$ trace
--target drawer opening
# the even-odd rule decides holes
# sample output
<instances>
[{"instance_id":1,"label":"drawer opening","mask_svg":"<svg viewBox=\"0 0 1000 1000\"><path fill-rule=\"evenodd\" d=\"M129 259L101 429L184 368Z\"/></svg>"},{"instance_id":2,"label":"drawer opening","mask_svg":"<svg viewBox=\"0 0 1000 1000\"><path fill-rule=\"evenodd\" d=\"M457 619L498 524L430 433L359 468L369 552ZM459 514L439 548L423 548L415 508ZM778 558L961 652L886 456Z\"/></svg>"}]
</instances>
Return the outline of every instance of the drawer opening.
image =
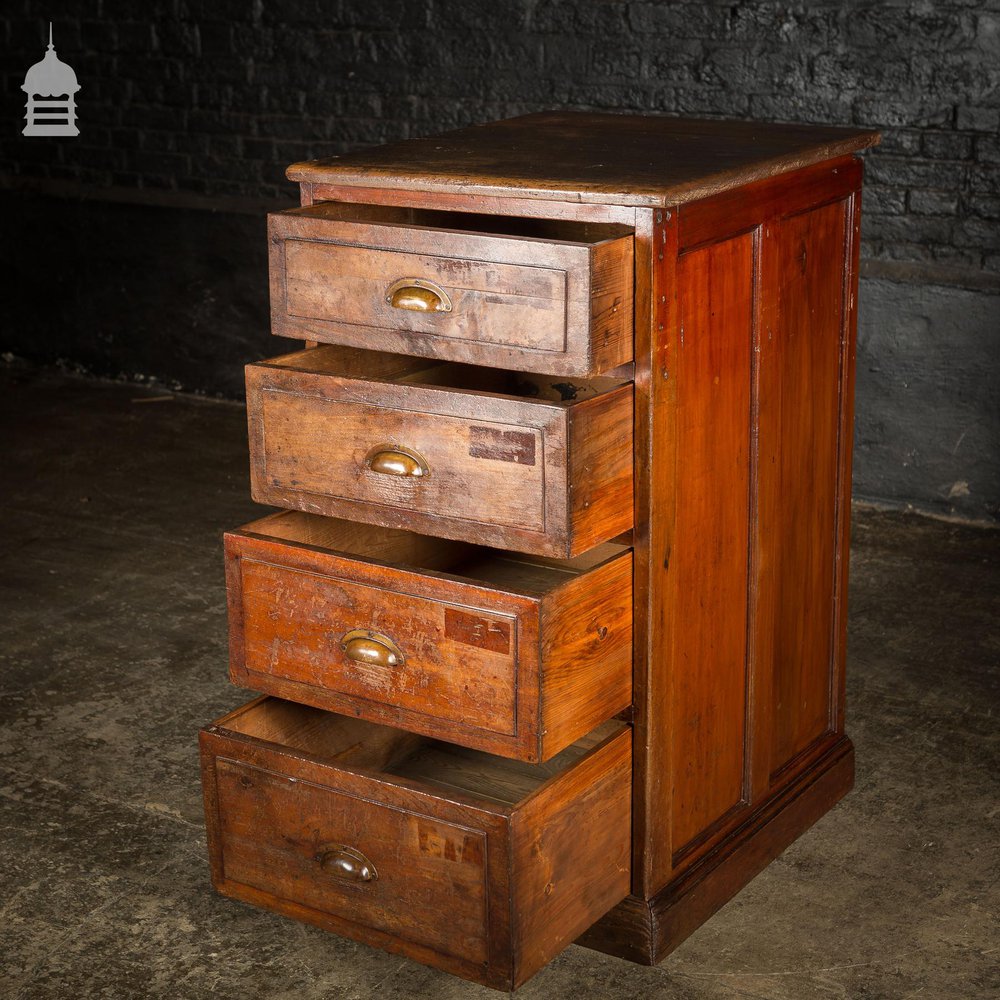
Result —
<instances>
[{"instance_id":1,"label":"drawer opening","mask_svg":"<svg viewBox=\"0 0 1000 1000\"><path fill-rule=\"evenodd\" d=\"M616 542L603 543L572 559L562 559L509 552L469 543L440 539L403 530L370 525L298 511L281 511L244 526L241 532L317 548L424 572L442 573L472 583L535 595L542 595L627 553L630 547Z\"/></svg>"},{"instance_id":2,"label":"drawer opening","mask_svg":"<svg viewBox=\"0 0 1000 1000\"><path fill-rule=\"evenodd\" d=\"M471 750L399 730L269 696L252 703L219 724L221 728L317 757L322 763L409 780L437 791L450 790L509 806L517 805L561 772L572 766L599 744L625 730L625 725L615 719L603 724L541 765L497 757L481 751Z\"/></svg>"},{"instance_id":3,"label":"drawer opening","mask_svg":"<svg viewBox=\"0 0 1000 1000\"><path fill-rule=\"evenodd\" d=\"M493 394L525 400L568 405L609 393L628 383L629 379L610 376L582 377L548 375L510 371L455 362L440 362L435 360L332 346L318 346L268 360L263 364L305 372L407 385L413 385L479 394Z\"/></svg>"},{"instance_id":4,"label":"drawer opening","mask_svg":"<svg viewBox=\"0 0 1000 1000\"><path fill-rule=\"evenodd\" d=\"M311 206L289 210L281 214L320 220L432 230L436 234L442 231L490 236L529 238L549 242L592 245L632 235L634 231L631 227L618 224L549 219L540 219L438 210L339 202L322 202Z\"/></svg>"}]
</instances>

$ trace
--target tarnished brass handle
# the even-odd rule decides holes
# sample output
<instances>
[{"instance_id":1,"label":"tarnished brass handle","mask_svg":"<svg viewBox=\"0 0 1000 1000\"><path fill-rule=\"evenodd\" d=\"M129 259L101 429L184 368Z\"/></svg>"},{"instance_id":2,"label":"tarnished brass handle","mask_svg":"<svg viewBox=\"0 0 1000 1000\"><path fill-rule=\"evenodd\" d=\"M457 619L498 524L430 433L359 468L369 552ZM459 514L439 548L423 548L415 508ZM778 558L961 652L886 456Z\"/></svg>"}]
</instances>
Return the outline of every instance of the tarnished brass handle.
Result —
<instances>
[{"instance_id":1,"label":"tarnished brass handle","mask_svg":"<svg viewBox=\"0 0 1000 1000\"><path fill-rule=\"evenodd\" d=\"M372 863L357 849L341 845L331 845L320 849L315 857L322 871L344 881L357 883L370 882L378 879L377 871Z\"/></svg>"},{"instance_id":2,"label":"tarnished brass handle","mask_svg":"<svg viewBox=\"0 0 1000 1000\"><path fill-rule=\"evenodd\" d=\"M348 658L358 663L389 667L401 666L405 661L404 655L396 643L384 634L365 629L355 629L343 634L340 644L342 650Z\"/></svg>"},{"instance_id":3,"label":"tarnished brass handle","mask_svg":"<svg viewBox=\"0 0 1000 1000\"><path fill-rule=\"evenodd\" d=\"M426 462L421 455L412 449L392 444L380 444L371 449L366 456L365 464L368 469L379 474L408 478L426 478L431 474Z\"/></svg>"},{"instance_id":4,"label":"tarnished brass handle","mask_svg":"<svg viewBox=\"0 0 1000 1000\"><path fill-rule=\"evenodd\" d=\"M420 312L449 312L453 309L451 299L442 287L426 279L416 278L402 278L390 285L385 294L386 302L394 308Z\"/></svg>"}]
</instances>

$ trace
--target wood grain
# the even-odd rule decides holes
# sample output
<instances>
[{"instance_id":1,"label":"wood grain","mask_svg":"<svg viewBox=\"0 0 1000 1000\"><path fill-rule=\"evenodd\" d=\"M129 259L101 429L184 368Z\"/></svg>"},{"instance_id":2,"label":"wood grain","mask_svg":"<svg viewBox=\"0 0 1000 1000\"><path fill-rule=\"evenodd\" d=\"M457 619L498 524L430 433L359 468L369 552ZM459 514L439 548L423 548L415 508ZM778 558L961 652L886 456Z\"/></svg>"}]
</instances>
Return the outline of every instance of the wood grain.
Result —
<instances>
[{"instance_id":1,"label":"wood grain","mask_svg":"<svg viewBox=\"0 0 1000 1000\"><path fill-rule=\"evenodd\" d=\"M854 748L845 736L829 747L812 765L767 799L719 842L703 860L648 899L634 895L627 897L577 940L578 944L646 965L657 965L848 793L854 784Z\"/></svg>"},{"instance_id":2,"label":"wood grain","mask_svg":"<svg viewBox=\"0 0 1000 1000\"><path fill-rule=\"evenodd\" d=\"M747 701L747 569L749 521L750 405L754 240L749 234L682 255L678 267L680 337L673 367L678 383L676 410L678 446L675 544L669 554L667 599L678 625L672 633L673 707L672 747L672 845L675 861L720 820L745 803L744 781ZM702 539L700 546L684 544L683 539Z\"/></svg>"},{"instance_id":3,"label":"wood grain","mask_svg":"<svg viewBox=\"0 0 1000 1000\"><path fill-rule=\"evenodd\" d=\"M561 400L539 400L539 384L486 370L444 365L430 371L426 382L386 376L377 380L343 372L338 349L317 348L247 367L247 402L250 439L252 495L260 502L539 554L570 558L632 527L630 474L632 387L606 379L557 382ZM366 466L372 448L403 446L423 457L430 473L419 478L377 474ZM611 447L618 451L605 462L574 462L574 453ZM419 363L411 360L411 374L418 374Z\"/></svg>"},{"instance_id":4,"label":"wood grain","mask_svg":"<svg viewBox=\"0 0 1000 1000\"><path fill-rule=\"evenodd\" d=\"M632 237L620 227L561 222L511 225L507 219L322 203L269 216L272 332L282 336L559 375L591 376L614 368L632 358ZM433 283L448 311L415 311L394 307L387 299L387 289L407 279Z\"/></svg>"},{"instance_id":5,"label":"wood grain","mask_svg":"<svg viewBox=\"0 0 1000 1000\"><path fill-rule=\"evenodd\" d=\"M396 952L495 988L514 989L628 892L630 734L627 727L612 723L597 737L564 751L557 769L516 764L467 750L450 755L446 744L409 745L408 737L380 727L265 698L205 728L201 737L210 854L218 860L212 875L219 891ZM362 881L325 870L321 862L329 849L349 849L368 861L375 877ZM511 803L476 791L485 782L491 787L520 787ZM408 748L386 767L386 745ZM597 837L580 838L579 829L601 831ZM313 717L326 716L320 737ZM307 750L298 746L306 732Z\"/></svg>"},{"instance_id":6,"label":"wood grain","mask_svg":"<svg viewBox=\"0 0 1000 1000\"><path fill-rule=\"evenodd\" d=\"M485 842L484 833L344 794L291 776L221 759L216 764L221 843L226 879L277 895L292 893L298 903L356 922L390 928L399 938L484 965L487 960ZM377 872L377 879L367 884L344 883L320 870L317 859L327 845L360 845ZM448 921L439 919L442 912L448 912Z\"/></svg>"},{"instance_id":7,"label":"wood grain","mask_svg":"<svg viewBox=\"0 0 1000 1000\"><path fill-rule=\"evenodd\" d=\"M594 913L602 916L629 892L630 878L631 745L627 737L608 744L580 763L561 781L551 781L513 814L511 828L513 911L519 916L514 925L514 987L524 983L595 921Z\"/></svg>"},{"instance_id":8,"label":"wood grain","mask_svg":"<svg viewBox=\"0 0 1000 1000\"><path fill-rule=\"evenodd\" d=\"M852 155L879 141L871 131L599 114L550 112L291 168L306 209L273 222L272 300L309 341L329 325L334 345L252 366L248 380L255 497L290 508L231 542L233 622L253 621L254 640L234 639L234 662L279 663L302 681L261 670L268 691L366 717L360 720L270 698L203 734L206 807L214 878L224 892L500 988L512 988L549 958L621 889L621 809L631 801L631 892L585 939L616 954L654 962L685 938L851 787L854 753L844 733L844 653L861 163ZM237 763L433 823L432 841L457 848L455 829L482 835L486 928L475 924L473 865L464 871L455 938L372 910L364 922L302 901L287 885L267 888L227 880L219 829L218 756ZM381 690L358 674L341 682L324 667L349 604L419 649L408 657L398 690ZM413 261L467 302L468 323L440 337L415 314L401 327L385 320L380 281ZM623 762L615 738L581 739L548 756L627 697L627 557L600 543L611 536L632 544L633 776L610 779ZM381 429L432 460L426 481L373 489L362 468L366 431ZM628 253L634 266L630 301L614 309ZM622 306L634 307L634 351L607 369L629 338ZM585 771L595 752L616 755L614 767ZM424 677L440 698L419 695ZM343 273L350 293L327 279ZM281 781L267 794L286 802Z\"/></svg>"},{"instance_id":9,"label":"wood grain","mask_svg":"<svg viewBox=\"0 0 1000 1000\"><path fill-rule=\"evenodd\" d=\"M839 446L842 415L841 370L845 316L844 278L847 237L846 203L841 201L765 225L762 255L763 281L771 293L765 305L760 361L760 462L763 473L759 489L759 608L756 628L757 660L771 664L764 729L770 780L775 782L781 769L831 731L836 723L832 704L834 588L838 572L836 548Z\"/></svg>"},{"instance_id":10,"label":"wood grain","mask_svg":"<svg viewBox=\"0 0 1000 1000\"><path fill-rule=\"evenodd\" d=\"M700 199L749 183L876 145L880 139L878 132L848 128L586 112L548 111L364 150L339 157L293 164L286 173L292 181L450 194L461 192L465 197L492 196L617 205L666 207Z\"/></svg>"},{"instance_id":11,"label":"wood grain","mask_svg":"<svg viewBox=\"0 0 1000 1000\"><path fill-rule=\"evenodd\" d=\"M538 564L472 545L446 546L451 558L442 559L435 541L387 529L367 528L360 532L354 523L290 511L255 522L225 536L230 628L230 679L241 686L523 760L544 761L631 704L631 552L609 544L603 559L586 568L569 563ZM393 639L405 658L396 666L355 662L342 647L342 637L353 629L367 629ZM430 566L421 565L419 546L429 555ZM392 562L394 544L406 562Z\"/></svg>"}]
</instances>

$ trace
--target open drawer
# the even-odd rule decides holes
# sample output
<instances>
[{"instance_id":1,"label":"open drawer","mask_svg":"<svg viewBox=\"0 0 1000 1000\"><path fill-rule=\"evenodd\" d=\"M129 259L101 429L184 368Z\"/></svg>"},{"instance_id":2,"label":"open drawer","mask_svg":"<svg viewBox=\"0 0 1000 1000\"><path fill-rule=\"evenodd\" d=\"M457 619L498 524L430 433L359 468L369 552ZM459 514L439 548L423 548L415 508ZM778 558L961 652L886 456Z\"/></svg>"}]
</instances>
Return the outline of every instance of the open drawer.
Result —
<instances>
[{"instance_id":1,"label":"open drawer","mask_svg":"<svg viewBox=\"0 0 1000 1000\"><path fill-rule=\"evenodd\" d=\"M259 502L523 552L569 559L632 528L633 521L632 444L633 384L612 378L562 379L343 348L316 347L246 367L252 495Z\"/></svg>"},{"instance_id":2,"label":"open drawer","mask_svg":"<svg viewBox=\"0 0 1000 1000\"><path fill-rule=\"evenodd\" d=\"M621 723L609 722L543 766L513 762L274 698L261 698L202 730L201 747L209 848L214 885L225 894L395 952L491 987L510 990L523 983L630 891L631 731Z\"/></svg>"},{"instance_id":3,"label":"open drawer","mask_svg":"<svg viewBox=\"0 0 1000 1000\"><path fill-rule=\"evenodd\" d=\"M632 655L632 554L626 547L609 542L572 561L526 556L289 510L266 517L225 536L230 618L231 680L238 685L507 756L536 762L546 759L631 705Z\"/></svg>"},{"instance_id":4,"label":"open drawer","mask_svg":"<svg viewBox=\"0 0 1000 1000\"><path fill-rule=\"evenodd\" d=\"M621 226L550 220L538 220L378 206L323 203L269 215L272 331L281 336L520 370L582 376L600 374L632 360L633 234Z\"/></svg>"}]
</instances>

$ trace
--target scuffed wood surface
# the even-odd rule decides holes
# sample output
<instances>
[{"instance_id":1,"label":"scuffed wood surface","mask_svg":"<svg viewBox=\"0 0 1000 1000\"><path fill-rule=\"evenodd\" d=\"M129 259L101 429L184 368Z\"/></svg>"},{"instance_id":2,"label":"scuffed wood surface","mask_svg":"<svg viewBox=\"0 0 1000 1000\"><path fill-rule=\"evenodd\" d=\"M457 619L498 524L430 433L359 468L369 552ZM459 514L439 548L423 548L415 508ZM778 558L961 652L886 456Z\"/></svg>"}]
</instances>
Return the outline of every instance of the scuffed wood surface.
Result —
<instances>
[{"instance_id":1,"label":"scuffed wood surface","mask_svg":"<svg viewBox=\"0 0 1000 1000\"><path fill-rule=\"evenodd\" d=\"M879 143L879 132L850 128L585 112L548 111L356 152L345 156L293 164L286 173L289 179L309 184L357 185L450 194L503 196L613 205L668 206L704 198L745 184L839 156L849 155Z\"/></svg>"}]
</instances>

